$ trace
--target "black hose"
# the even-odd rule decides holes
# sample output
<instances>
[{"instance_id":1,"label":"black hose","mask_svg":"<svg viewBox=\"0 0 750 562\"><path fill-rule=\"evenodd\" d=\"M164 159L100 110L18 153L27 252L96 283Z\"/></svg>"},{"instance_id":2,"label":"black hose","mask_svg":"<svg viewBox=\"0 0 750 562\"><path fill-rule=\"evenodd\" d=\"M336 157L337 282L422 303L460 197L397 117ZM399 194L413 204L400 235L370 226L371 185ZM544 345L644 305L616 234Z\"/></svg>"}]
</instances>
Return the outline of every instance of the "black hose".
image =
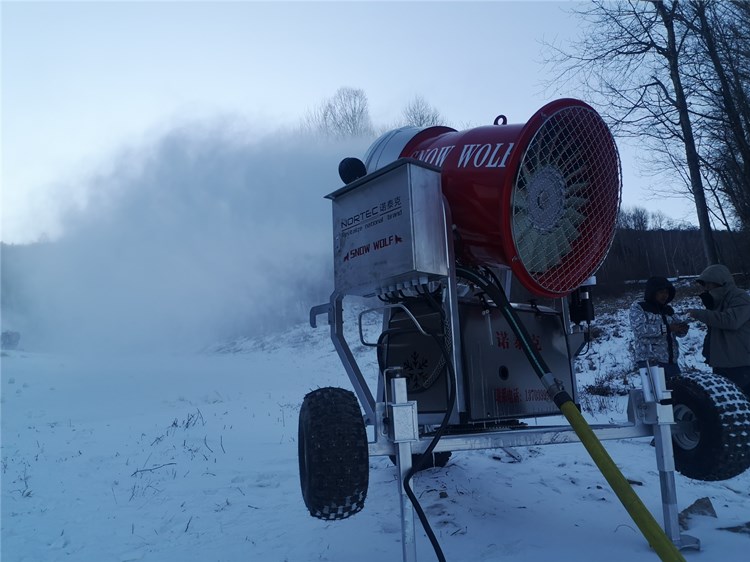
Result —
<instances>
[{"instance_id":1,"label":"black hose","mask_svg":"<svg viewBox=\"0 0 750 562\"><path fill-rule=\"evenodd\" d=\"M430 331L430 336L434 339L445 359L448 374L450 393L445 415L426 450L418 459L404 478L403 487L432 545L439 562L446 562L444 554L434 533L429 524L427 517L411 487L410 482L415 473L425 468L432 453L447 427L456 402L456 377L452 359L440 337ZM490 269L486 273L492 279L487 279L474 270L461 267L456 269L458 276L472 283L487 294L498 307L512 329L519 338L524 352L541 380L551 372L544 360L531 345L531 338L515 312L502 289L498 279ZM421 294L440 315L442 324L445 325L445 312L426 288ZM571 400L567 392L561 387L553 398L557 404Z\"/></svg>"},{"instance_id":2,"label":"black hose","mask_svg":"<svg viewBox=\"0 0 750 562\"><path fill-rule=\"evenodd\" d=\"M448 426L451 414L455 406L456 396L456 378L452 360L443 342L437 334L430 332L430 336L434 339L445 359L448 376L449 392L448 406L444 417L424 453L418 457L417 461L404 478L403 487L413 507L434 550L439 562L447 562L438 541L420 504L410 485L411 480L415 473L425 468L428 460L432 455L434 449ZM432 308L440 314L441 324L445 326L445 312L426 289L423 295Z\"/></svg>"},{"instance_id":3,"label":"black hose","mask_svg":"<svg viewBox=\"0 0 750 562\"><path fill-rule=\"evenodd\" d=\"M514 311L504 292L491 281L485 278L477 272L470 269L459 267L457 271L457 275L475 284L479 289L487 294L495 303L498 307L513 331L519 338L523 350L537 374L541 377L548 373L549 369L542 357L537 354L531 345L531 339L525 327L520 321Z\"/></svg>"},{"instance_id":4,"label":"black hose","mask_svg":"<svg viewBox=\"0 0 750 562\"><path fill-rule=\"evenodd\" d=\"M552 376L550 370L542 356L533 348L530 335L514 310L493 272L489 271L491 279L487 279L475 270L459 266L456 271L458 276L472 283L489 296L497 305L513 332L517 335L523 351L532 367L550 394L557 407L568 401L573 401L562 385L547 386L552 383Z\"/></svg>"}]
</instances>

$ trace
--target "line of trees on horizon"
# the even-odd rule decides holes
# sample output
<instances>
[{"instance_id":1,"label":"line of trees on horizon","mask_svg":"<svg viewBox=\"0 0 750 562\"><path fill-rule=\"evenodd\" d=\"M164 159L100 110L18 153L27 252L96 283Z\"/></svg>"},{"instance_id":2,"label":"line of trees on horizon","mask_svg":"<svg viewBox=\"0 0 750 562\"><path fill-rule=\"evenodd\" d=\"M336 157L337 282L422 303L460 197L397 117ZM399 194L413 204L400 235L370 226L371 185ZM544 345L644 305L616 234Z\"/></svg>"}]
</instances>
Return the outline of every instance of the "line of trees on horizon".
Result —
<instances>
[{"instance_id":1,"label":"line of trees on horizon","mask_svg":"<svg viewBox=\"0 0 750 562\"><path fill-rule=\"evenodd\" d=\"M331 96L323 100L316 106L309 110L302 120L301 125L302 130L308 132L338 139L357 137L374 137L391 129L404 126L426 127L436 125L447 125L444 116L421 95L416 95L405 104L398 119L393 123L385 125L374 125L369 112L369 103L365 90L346 86L340 88Z\"/></svg>"},{"instance_id":2,"label":"line of trees on horizon","mask_svg":"<svg viewBox=\"0 0 750 562\"><path fill-rule=\"evenodd\" d=\"M700 250L702 241L699 229L692 224L671 220L658 211L651 212L642 207L620 209L614 239L609 252L597 275L597 284L615 291L624 287L627 281L640 280L656 275L672 278L697 275L708 265L705 255ZM748 259L750 255L750 236L727 230L718 230L713 233L719 262L725 264L733 273L748 274Z\"/></svg>"}]
</instances>

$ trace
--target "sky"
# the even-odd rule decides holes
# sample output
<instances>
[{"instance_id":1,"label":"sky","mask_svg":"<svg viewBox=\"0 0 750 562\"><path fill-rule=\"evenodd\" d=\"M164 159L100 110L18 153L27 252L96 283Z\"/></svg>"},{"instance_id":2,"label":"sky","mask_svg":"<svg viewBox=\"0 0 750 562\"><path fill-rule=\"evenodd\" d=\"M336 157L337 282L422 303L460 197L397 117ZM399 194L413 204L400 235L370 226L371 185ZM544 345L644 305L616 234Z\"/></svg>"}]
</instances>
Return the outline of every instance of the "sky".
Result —
<instances>
[{"instance_id":1,"label":"sky","mask_svg":"<svg viewBox=\"0 0 750 562\"><path fill-rule=\"evenodd\" d=\"M306 114L342 86L362 88L368 96L373 123L383 128L396 121L406 103L420 94L458 129L491 123L498 114L507 114L510 123L523 123L541 106L559 96L583 97L573 92L549 92L542 86L550 71L542 65L542 41L567 41L579 31L579 24L563 10L570 2L502 2L454 2L2 2L2 241L19 243L58 237L65 230L64 217L69 211L87 206L96 192L108 190L97 180L125 151L142 148L184 124L221 119L258 137L279 130L294 130ZM621 143L625 205L645 205L679 219L691 219L690 203L673 199L648 203L648 179L639 176L637 153Z\"/></svg>"}]
</instances>

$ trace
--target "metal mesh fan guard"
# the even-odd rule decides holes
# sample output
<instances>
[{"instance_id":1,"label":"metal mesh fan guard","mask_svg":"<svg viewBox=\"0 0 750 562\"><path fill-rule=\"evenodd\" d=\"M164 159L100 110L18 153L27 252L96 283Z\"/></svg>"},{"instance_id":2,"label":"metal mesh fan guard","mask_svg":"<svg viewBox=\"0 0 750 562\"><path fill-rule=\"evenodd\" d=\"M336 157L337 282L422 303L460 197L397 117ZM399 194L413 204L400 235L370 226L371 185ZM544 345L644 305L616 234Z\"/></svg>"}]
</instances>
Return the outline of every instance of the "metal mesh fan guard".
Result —
<instances>
[{"instance_id":1,"label":"metal mesh fan guard","mask_svg":"<svg viewBox=\"0 0 750 562\"><path fill-rule=\"evenodd\" d=\"M613 238L620 198L621 182L619 155L610 131L599 115L590 107L583 104L564 107L551 114L538 113L544 120L533 133L520 160L511 194L511 230L517 258L516 262L541 290L553 295L566 294L577 287L598 269L605 257Z\"/></svg>"}]
</instances>

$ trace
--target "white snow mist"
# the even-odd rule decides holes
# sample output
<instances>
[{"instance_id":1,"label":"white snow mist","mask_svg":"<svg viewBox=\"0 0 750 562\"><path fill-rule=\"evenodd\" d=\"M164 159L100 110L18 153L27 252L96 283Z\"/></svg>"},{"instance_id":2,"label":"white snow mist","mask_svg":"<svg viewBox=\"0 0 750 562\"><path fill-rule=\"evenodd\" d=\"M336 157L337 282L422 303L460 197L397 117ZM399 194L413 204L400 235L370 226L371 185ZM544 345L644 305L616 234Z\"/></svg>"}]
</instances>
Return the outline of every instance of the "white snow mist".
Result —
<instances>
[{"instance_id":1,"label":"white snow mist","mask_svg":"<svg viewBox=\"0 0 750 562\"><path fill-rule=\"evenodd\" d=\"M25 247L6 247L3 260L3 328L22 332L22 347L29 349L123 350L194 349L226 338L258 334L307 317L309 305L325 301L331 289L331 205L323 196L343 184L336 173L339 161L346 156L361 156L369 141L335 143L290 132L280 133L257 139L222 122L187 126L174 130L149 147L118 156L108 172L92 180L88 205L65 219L64 233L57 241Z\"/></svg>"}]
</instances>

